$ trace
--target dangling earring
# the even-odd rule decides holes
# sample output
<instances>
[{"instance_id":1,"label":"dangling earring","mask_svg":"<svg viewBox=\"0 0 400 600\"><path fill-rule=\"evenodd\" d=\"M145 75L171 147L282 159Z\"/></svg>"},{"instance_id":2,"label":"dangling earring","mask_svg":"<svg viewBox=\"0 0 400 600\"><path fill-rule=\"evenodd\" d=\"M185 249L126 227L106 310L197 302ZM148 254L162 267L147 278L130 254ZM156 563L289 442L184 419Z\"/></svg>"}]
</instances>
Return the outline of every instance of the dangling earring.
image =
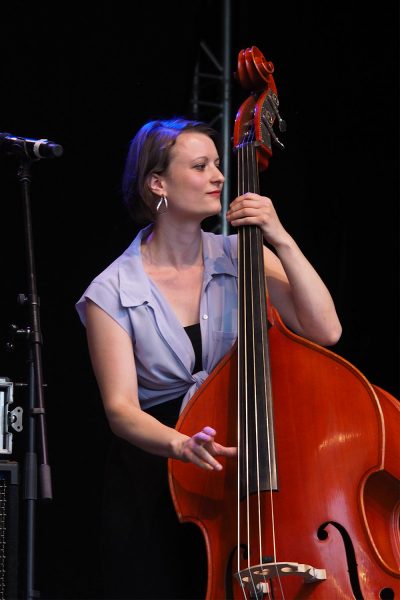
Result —
<instances>
[{"instance_id":1,"label":"dangling earring","mask_svg":"<svg viewBox=\"0 0 400 600\"><path fill-rule=\"evenodd\" d=\"M161 214L167 210L168 208L168 201L166 196L164 195L162 195L156 207L157 212L160 214ZM160 208L163 203L165 204L165 209L161 212L160 213Z\"/></svg>"}]
</instances>

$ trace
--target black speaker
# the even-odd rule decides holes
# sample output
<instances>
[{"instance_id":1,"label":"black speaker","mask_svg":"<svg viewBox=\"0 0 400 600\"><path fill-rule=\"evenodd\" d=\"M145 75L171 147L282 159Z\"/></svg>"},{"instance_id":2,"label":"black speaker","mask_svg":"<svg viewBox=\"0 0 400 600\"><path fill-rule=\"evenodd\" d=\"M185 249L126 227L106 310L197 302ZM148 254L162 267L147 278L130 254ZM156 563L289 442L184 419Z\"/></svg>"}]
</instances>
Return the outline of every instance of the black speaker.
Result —
<instances>
[{"instance_id":1,"label":"black speaker","mask_svg":"<svg viewBox=\"0 0 400 600\"><path fill-rule=\"evenodd\" d=\"M19 596L18 584L19 558L19 468L18 462L10 461L0 461L0 600L18 600Z\"/></svg>"}]
</instances>

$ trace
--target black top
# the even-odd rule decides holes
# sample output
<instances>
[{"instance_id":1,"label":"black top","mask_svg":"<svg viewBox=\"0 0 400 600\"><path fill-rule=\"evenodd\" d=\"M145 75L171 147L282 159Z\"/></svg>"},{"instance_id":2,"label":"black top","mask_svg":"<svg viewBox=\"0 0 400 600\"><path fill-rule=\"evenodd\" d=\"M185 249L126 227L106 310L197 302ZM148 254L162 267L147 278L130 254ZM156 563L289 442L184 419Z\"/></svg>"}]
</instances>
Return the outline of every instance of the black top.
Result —
<instances>
[{"instance_id":1,"label":"black top","mask_svg":"<svg viewBox=\"0 0 400 600\"><path fill-rule=\"evenodd\" d=\"M195 364L192 373L195 373L202 370L202 342L201 337L200 322L195 324L191 325L184 328L188 336L192 343L195 355Z\"/></svg>"}]
</instances>

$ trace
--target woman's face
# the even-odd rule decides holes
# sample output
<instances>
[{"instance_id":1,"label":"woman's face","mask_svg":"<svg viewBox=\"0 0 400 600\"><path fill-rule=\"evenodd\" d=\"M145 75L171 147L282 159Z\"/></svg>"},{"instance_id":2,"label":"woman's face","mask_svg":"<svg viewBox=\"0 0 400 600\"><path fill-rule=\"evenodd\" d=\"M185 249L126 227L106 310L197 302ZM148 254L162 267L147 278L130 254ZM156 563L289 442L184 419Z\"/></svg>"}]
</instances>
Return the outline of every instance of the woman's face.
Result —
<instances>
[{"instance_id":1,"label":"woman's face","mask_svg":"<svg viewBox=\"0 0 400 600\"><path fill-rule=\"evenodd\" d=\"M219 168L220 161L216 147L211 138L204 134L195 132L184 132L178 136L175 144L171 150L171 160L167 171L160 177L163 187L163 191L168 200L168 212L173 215L188 219L193 216L196 220L217 214L221 209L220 198L224 177Z\"/></svg>"}]
</instances>

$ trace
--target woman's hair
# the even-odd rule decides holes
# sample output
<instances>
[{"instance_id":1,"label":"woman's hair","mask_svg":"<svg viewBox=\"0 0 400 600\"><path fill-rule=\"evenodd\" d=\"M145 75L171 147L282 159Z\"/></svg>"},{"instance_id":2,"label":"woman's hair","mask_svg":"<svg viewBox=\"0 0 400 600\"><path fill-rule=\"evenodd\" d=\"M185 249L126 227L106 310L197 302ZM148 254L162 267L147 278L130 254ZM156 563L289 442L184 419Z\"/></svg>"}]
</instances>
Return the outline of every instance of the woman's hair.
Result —
<instances>
[{"instance_id":1,"label":"woman's hair","mask_svg":"<svg viewBox=\"0 0 400 600\"><path fill-rule=\"evenodd\" d=\"M157 213L156 206L158 200L150 189L149 184L151 175L156 174L160 175L166 171L170 163L171 155L171 149L174 145L178 136L182 133L191 131L206 134L217 144L218 140L218 135L216 131L204 122L185 119L181 117L177 117L170 120L154 120L144 124L131 141L125 164L122 182L122 189L123 199L130 215L135 222L145 224L155 221Z\"/></svg>"}]
</instances>

